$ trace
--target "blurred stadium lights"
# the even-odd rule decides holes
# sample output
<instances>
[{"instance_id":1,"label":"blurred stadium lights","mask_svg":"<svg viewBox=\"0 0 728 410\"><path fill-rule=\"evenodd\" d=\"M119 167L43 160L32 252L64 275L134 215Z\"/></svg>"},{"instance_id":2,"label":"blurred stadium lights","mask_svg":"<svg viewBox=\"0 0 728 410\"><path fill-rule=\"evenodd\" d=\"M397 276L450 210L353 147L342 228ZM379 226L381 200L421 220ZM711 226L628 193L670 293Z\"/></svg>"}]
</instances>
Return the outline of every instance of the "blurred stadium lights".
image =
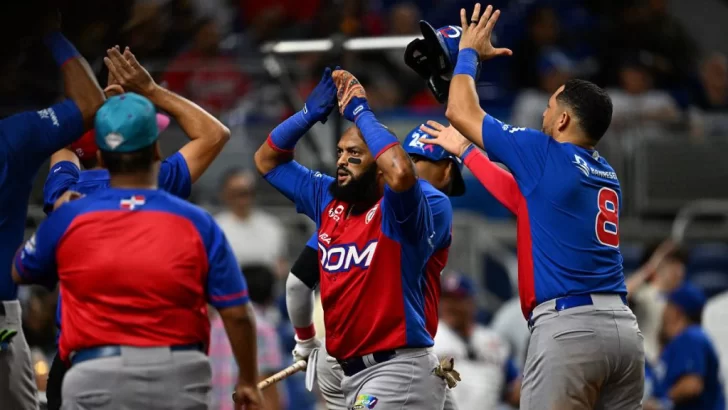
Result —
<instances>
[{"instance_id":1,"label":"blurred stadium lights","mask_svg":"<svg viewBox=\"0 0 728 410\"><path fill-rule=\"evenodd\" d=\"M356 38L352 38L344 40L341 45L344 50L351 51L368 51L373 50L404 49L410 42L419 36L410 36L365 37ZM315 52L327 52L334 48L335 44L334 40L330 39L319 39L317 40L283 41L267 43L262 46L261 51L264 53L285 54Z\"/></svg>"}]
</instances>

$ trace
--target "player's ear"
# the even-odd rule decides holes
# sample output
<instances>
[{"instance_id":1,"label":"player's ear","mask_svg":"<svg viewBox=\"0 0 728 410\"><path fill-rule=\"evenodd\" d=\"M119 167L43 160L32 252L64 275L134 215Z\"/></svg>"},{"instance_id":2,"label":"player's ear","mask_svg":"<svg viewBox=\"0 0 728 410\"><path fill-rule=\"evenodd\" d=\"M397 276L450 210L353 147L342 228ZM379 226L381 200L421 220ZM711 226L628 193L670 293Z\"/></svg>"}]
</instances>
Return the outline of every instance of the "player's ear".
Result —
<instances>
[{"instance_id":1,"label":"player's ear","mask_svg":"<svg viewBox=\"0 0 728 410\"><path fill-rule=\"evenodd\" d=\"M559 116L558 121L557 119L556 129L560 132L564 132L567 127L570 123L572 119L568 111L564 110Z\"/></svg>"}]
</instances>

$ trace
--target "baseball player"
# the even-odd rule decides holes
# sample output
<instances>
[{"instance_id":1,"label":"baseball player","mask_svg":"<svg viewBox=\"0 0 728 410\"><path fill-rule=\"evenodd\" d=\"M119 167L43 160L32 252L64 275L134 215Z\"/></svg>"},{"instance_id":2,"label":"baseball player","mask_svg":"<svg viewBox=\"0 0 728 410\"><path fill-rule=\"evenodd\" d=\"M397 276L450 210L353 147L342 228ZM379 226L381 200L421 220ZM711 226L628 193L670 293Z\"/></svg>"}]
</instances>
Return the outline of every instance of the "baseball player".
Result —
<instances>
[{"instance_id":1,"label":"baseball player","mask_svg":"<svg viewBox=\"0 0 728 410\"><path fill-rule=\"evenodd\" d=\"M59 17L54 13L48 32L43 39L63 75L67 99L50 107L37 111L24 112L11 116L0 121L0 161L3 165L0 175L1 194L0 199L0 290L0 369L0 396L3 409L15 410L35 409L38 404L29 348L22 333L20 305L17 300L17 287L13 282L10 270L14 253L21 244L23 239L29 197L35 176L44 161L54 152L78 139L92 124L94 114L104 100L104 95L86 61L69 41L59 32Z\"/></svg>"},{"instance_id":2,"label":"baseball player","mask_svg":"<svg viewBox=\"0 0 728 410\"><path fill-rule=\"evenodd\" d=\"M519 291L524 315L529 321L531 336L522 387L521 408L605 408L640 409L644 385L644 358L643 341L634 316L626 305L626 290L619 247L619 209L621 198L619 182L613 170L594 148L609 126L612 109L611 99L600 87L582 80L570 80L553 94L544 113L543 132L507 125L486 114L478 104L475 82L481 61L511 53L509 49L493 48L491 34L500 12L488 6L481 17L478 3L468 23L465 10L461 10L462 37L450 87L446 116L454 127L469 140L487 152L494 161L502 162L512 171L519 190L525 199L525 210L519 216L518 247L527 255L525 263L519 263ZM475 149L473 144L461 146L458 156L465 159Z\"/></svg>"},{"instance_id":3,"label":"baseball player","mask_svg":"<svg viewBox=\"0 0 728 410\"><path fill-rule=\"evenodd\" d=\"M158 130L154 105L139 94L127 93L109 99L96 114L96 143L100 151L100 163L110 172L111 186L64 205L53 212L29 241L18 251L13 267L13 277L16 282L41 284L52 287L59 281L64 304L62 311L63 328L59 344L60 358L71 365L63 383L63 408L150 408L207 408L212 373L205 353L210 331L207 309L208 303L217 308L224 322L241 372L233 397L241 405L256 409L261 407L261 395L257 387L256 342L254 318L249 306L245 282L222 232L210 215L199 208L157 189L159 162Z\"/></svg>"},{"instance_id":4,"label":"baseball player","mask_svg":"<svg viewBox=\"0 0 728 410\"><path fill-rule=\"evenodd\" d=\"M314 347L320 348L311 361L312 365L307 370L311 381L315 378L329 410L347 410L346 400L340 386L344 375L340 367L318 344L314 336L315 331L313 323L313 291L319 284L318 235L315 232L292 267L286 283L286 302L288 313L299 341L294 356L298 359L308 359ZM416 127L406 136L403 146L414 162L417 174L442 192L449 196L459 196L465 193L465 187L461 172L462 162L439 147L424 145L420 140L428 135ZM425 324L428 332L434 339L438 324L438 309L440 290L440 275L447 262L450 243L449 236L445 243L437 245L435 252L426 265L423 287L425 295ZM452 226L452 216L450 212L441 212L433 215L435 225Z\"/></svg>"},{"instance_id":5,"label":"baseball player","mask_svg":"<svg viewBox=\"0 0 728 410\"><path fill-rule=\"evenodd\" d=\"M105 90L107 97L124 94L124 87L142 92L155 104L172 115L192 141L187 144L176 153L162 161L158 176L159 189L186 200L191 193L191 185L201 176L229 139L229 130L215 118L194 103L157 85L146 70L141 66L128 48L121 55L118 46L108 50L109 84ZM85 195L110 186L110 174L99 164L93 128L71 145L71 149L63 148L52 155L50 169L44 187L44 211L49 214L56 205L64 202L59 200L64 193L71 191ZM59 409L62 401L61 396L62 380L67 369L57 353L51 365L46 393L49 410ZM169 118L161 114L156 114L157 127L160 134L169 124ZM59 295L56 317L57 328L61 329L61 299ZM128 74L117 81L114 72ZM84 163L86 170L81 171L80 162Z\"/></svg>"},{"instance_id":6,"label":"baseball player","mask_svg":"<svg viewBox=\"0 0 728 410\"><path fill-rule=\"evenodd\" d=\"M718 355L713 343L700 325L706 298L702 291L687 282L667 296L667 301L662 320L661 339L666 343L660 355L660 361L654 370L657 381L656 396L663 398L656 408L680 410L696 409L707 410L725 409L726 405L720 373L720 365Z\"/></svg>"},{"instance_id":7,"label":"baseball player","mask_svg":"<svg viewBox=\"0 0 728 410\"><path fill-rule=\"evenodd\" d=\"M348 407L393 409L405 407L442 410L447 382L433 372L440 366L431 349L433 341L425 325L424 295L421 289L426 264L436 247L451 235L448 227L433 225L433 214L451 211L447 197L427 182L417 179L412 162L393 134L378 122L368 106L363 88L351 74L342 70L326 70L321 81L309 96L303 109L276 127L255 155L256 166L265 179L296 204L297 210L309 216L317 223L320 258L320 284L326 334L326 350L341 366L344 376L341 385ZM337 179L307 169L293 160L292 154L296 143L315 122L326 119L338 98L340 114L356 124L342 135L338 144ZM313 337L313 333L296 335L297 340L304 341ZM296 349L311 348L310 344Z\"/></svg>"}]
</instances>

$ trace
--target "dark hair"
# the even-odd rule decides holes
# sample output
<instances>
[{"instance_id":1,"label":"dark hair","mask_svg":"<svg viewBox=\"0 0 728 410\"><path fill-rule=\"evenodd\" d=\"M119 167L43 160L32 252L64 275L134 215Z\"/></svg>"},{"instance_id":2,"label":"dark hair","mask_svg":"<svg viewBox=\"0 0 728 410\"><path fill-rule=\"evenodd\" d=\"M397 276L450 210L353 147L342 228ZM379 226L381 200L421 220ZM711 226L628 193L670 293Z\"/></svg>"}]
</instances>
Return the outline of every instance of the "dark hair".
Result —
<instances>
[{"instance_id":1,"label":"dark hair","mask_svg":"<svg viewBox=\"0 0 728 410\"><path fill-rule=\"evenodd\" d=\"M247 283L250 300L255 303L261 305L265 305L273 301L276 282L275 275L268 266L260 264L241 265L242 271Z\"/></svg>"},{"instance_id":2,"label":"dark hair","mask_svg":"<svg viewBox=\"0 0 728 410\"><path fill-rule=\"evenodd\" d=\"M578 120L580 126L588 138L594 142L598 142L606 132L610 125L612 117L613 107L611 99L605 90L593 83L585 80L575 79L571 79L565 83L563 91L557 96L556 100L560 103L569 106Z\"/></svg>"},{"instance_id":3,"label":"dark hair","mask_svg":"<svg viewBox=\"0 0 728 410\"><path fill-rule=\"evenodd\" d=\"M155 156L157 147L156 143L135 151L120 153L122 152L101 151L101 156L105 166L111 174L118 173L126 173L147 172L151 170L155 160Z\"/></svg>"}]
</instances>

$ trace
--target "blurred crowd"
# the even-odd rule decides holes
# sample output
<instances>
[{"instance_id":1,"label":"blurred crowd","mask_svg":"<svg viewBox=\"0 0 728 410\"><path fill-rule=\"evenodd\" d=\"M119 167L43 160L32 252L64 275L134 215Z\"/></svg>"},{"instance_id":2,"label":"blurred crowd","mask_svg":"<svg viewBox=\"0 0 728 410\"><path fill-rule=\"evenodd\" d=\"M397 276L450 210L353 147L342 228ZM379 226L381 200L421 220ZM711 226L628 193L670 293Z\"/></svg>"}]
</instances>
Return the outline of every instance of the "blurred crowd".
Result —
<instances>
[{"instance_id":1,"label":"blurred crowd","mask_svg":"<svg viewBox=\"0 0 728 410\"><path fill-rule=\"evenodd\" d=\"M548 96L568 78L579 76L609 87L616 106L612 134L657 138L678 131L699 138L725 135L728 129L728 62L725 55L701 47L675 17L668 13L667 0L625 0L613 1L583 0L493 0L494 5L504 10L497 34L498 44L513 49L514 57L490 62L481 75L480 95L485 104L520 126L540 127L540 118ZM80 0L68 2L64 30L105 80L101 59L105 49L114 44L130 46L141 62L172 90L185 95L218 115L234 111L246 120L283 118L289 112L264 65L260 45L272 40L325 38L333 36L420 35L418 20L426 19L436 27L459 23L458 10L473 3L465 0L273 0L262 2L239 0L123 0L111 3ZM374 110L441 111L421 79L403 64L402 50L367 52L328 53L301 53L284 57L294 85L303 96L316 84L324 65L340 64L353 72L365 85ZM25 78L0 85L5 109L29 102L27 97L52 99L57 93L56 75L51 64L34 64L44 56L27 55L19 61L3 62L21 69Z\"/></svg>"},{"instance_id":2,"label":"blurred crowd","mask_svg":"<svg viewBox=\"0 0 728 410\"><path fill-rule=\"evenodd\" d=\"M628 152L639 138L654 139L676 134L689 136L695 141L728 136L728 57L700 47L676 18L667 12L667 0L512 0L492 0L504 12L497 33L499 45L512 48L514 57L491 62L483 70L479 92L484 106L517 125L538 128L550 93L571 77L587 78L609 88L615 106L611 133ZM63 29L95 69L102 85L107 77L101 58L111 45L129 46L160 83L192 100L228 122L278 121L293 112L282 100L282 90L266 69L260 45L273 40L355 36L420 35L419 20L425 19L437 27L457 23L459 7L472 7L472 0L267 0L262 2L242 0L119 0L112 2L74 0L63 11ZM269 375L292 363L293 332L287 317L281 284L291 264L285 225L255 203L257 177L244 169L229 169L219 179L219 198L224 207L216 217L247 277L258 320L260 374ZM529 334L516 297L501 306L488 327L477 322L476 290L465 275L444 275L442 327L438 334L441 352L458 357L465 376L457 401L504 406L518 402L518 369L524 362ZM338 64L353 72L365 85L372 109L379 111L429 113L443 111L421 79L403 63L402 50L393 51L295 54L283 57L295 89L304 97L318 81L322 67ZM683 329L675 329L675 324L696 325L694 312L678 304L677 310L666 309L668 296L684 284L686 253L673 245L667 244L645 254L644 263L630 278L630 297L644 334L648 360L656 366L661 348ZM0 77L0 116L53 102L60 94L57 68L46 61L49 57L31 47L15 57L0 60L0 68L21 74ZM33 287L25 296L25 334L34 351L39 385L43 391L48 359L55 352L56 334L54 316L57 294ZM211 358L215 373L215 397L220 397L218 408L225 408L236 369L220 320L212 316ZM267 392L271 409L314 409L318 398L304 389L304 376L299 374ZM463 340L480 340L477 348ZM320 311L317 329L323 331Z\"/></svg>"}]
</instances>

